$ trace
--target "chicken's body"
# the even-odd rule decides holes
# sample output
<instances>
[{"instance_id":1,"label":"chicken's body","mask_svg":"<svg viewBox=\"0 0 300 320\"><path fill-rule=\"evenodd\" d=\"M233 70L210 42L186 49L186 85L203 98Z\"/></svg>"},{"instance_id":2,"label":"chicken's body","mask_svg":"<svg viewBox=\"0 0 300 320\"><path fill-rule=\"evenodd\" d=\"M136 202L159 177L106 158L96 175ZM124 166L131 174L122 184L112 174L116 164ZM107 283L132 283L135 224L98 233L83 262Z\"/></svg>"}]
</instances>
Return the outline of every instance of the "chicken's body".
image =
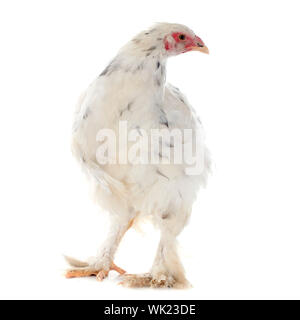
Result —
<instances>
[{"instance_id":1,"label":"chicken's body","mask_svg":"<svg viewBox=\"0 0 300 320\"><path fill-rule=\"evenodd\" d=\"M103 270L106 274L112 266L115 252L122 237L131 224L141 216L151 216L155 225L161 230L161 239L155 260L150 273L144 276L126 276L123 283L130 286L183 286L187 284L177 252L175 239L187 222L200 185L205 184L209 166L208 151L203 147L204 168L199 175L186 175L186 164L162 164L166 153L175 146L171 144L166 145L163 153L159 150L154 150L159 154L160 163L136 164L129 163L99 164L96 156L99 143L96 138L100 129L109 129L114 131L119 141L120 121L126 121L128 130L136 129L140 136L149 134L152 129L191 129L194 133L201 125L194 111L177 88L165 83L166 77L166 61L165 46L163 40L167 31L180 29L190 33L189 29L181 25L161 24L146 32L140 34L126 45L80 98L75 117L73 137L73 151L85 171L94 181L96 199L100 206L111 213L112 221L109 235L94 261L89 265L84 266L84 270L98 270L102 272L99 278L103 279ZM127 144L128 151L132 143Z\"/></svg>"}]
</instances>

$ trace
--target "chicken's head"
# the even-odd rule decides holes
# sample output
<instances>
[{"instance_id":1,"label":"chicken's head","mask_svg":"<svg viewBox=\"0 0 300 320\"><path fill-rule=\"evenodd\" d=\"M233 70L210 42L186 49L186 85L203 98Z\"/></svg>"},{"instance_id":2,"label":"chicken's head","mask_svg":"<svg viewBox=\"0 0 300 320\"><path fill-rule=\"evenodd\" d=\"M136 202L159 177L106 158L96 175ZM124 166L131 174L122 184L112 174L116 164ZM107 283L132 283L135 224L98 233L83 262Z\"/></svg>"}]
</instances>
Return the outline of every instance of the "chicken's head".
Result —
<instances>
[{"instance_id":1,"label":"chicken's head","mask_svg":"<svg viewBox=\"0 0 300 320\"><path fill-rule=\"evenodd\" d=\"M197 36L190 32L187 32L183 31L181 32L173 32L169 35L167 35L164 39L164 46L166 51L171 55L175 55L186 52L191 51L199 51L208 54L209 50L201 39L201 38Z\"/></svg>"},{"instance_id":2,"label":"chicken's head","mask_svg":"<svg viewBox=\"0 0 300 320\"><path fill-rule=\"evenodd\" d=\"M150 56L155 53L166 57L171 56L190 51L199 51L208 54L209 50L201 39L192 30L185 26L180 24L162 23L158 23L151 28L137 35L133 40L134 50L141 52L145 52L146 56Z\"/></svg>"}]
</instances>

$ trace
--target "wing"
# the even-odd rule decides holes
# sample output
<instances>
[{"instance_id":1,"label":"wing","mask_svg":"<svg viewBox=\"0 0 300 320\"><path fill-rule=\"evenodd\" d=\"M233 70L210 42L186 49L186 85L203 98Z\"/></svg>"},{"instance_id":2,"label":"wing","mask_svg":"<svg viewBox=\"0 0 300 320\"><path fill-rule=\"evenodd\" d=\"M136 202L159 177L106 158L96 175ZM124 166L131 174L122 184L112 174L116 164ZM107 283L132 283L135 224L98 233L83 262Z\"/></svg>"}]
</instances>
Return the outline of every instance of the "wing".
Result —
<instances>
[{"instance_id":1,"label":"wing","mask_svg":"<svg viewBox=\"0 0 300 320\"><path fill-rule=\"evenodd\" d=\"M110 118L110 113L105 111L111 106L102 102L105 101L105 90L104 85L100 78L97 78L80 97L77 104L74 117L72 141L72 150L73 154L80 164L84 172L91 178L104 190L108 193L114 192L125 193L125 188L123 183L118 179L109 174L105 167L100 165L99 164L96 159L96 154L98 143L96 139L98 131L102 128L109 128Z\"/></svg>"},{"instance_id":2,"label":"wing","mask_svg":"<svg viewBox=\"0 0 300 320\"><path fill-rule=\"evenodd\" d=\"M182 151L184 154L185 144L195 143L195 134L200 123L197 119L195 112L188 102L185 96L175 87L170 84L166 84L163 105L162 109L165 115L165 122L160 122L160 128L166 127L171 133L173 129L180 130L182 138ZM180 178L184 173L186 166L184 163L174 163L175 154L174 147L174 141L168 144L168 139L165 139L166 142L159 149L160 163L156 167L157 172L164 178L171 180ZM184 134L185 129L189 129L192 134L190 139ZM171 164L164 164L164 160L169 160L171 157Z\"/></svg>"},{"instance_id":3,"label":"wing","mask_svg":"<svg viewBox=\"0 0 300 320\"><path fill-rule=\"evenodd\" d=\"M165 96L164 103L163 107L172 126L179 128L191 129L195 129L201 126L201 122L192 106L189 103L186 97L182 94L178 88L170 84L167 84L165 90Z\"/></svg>"}]
</instances>

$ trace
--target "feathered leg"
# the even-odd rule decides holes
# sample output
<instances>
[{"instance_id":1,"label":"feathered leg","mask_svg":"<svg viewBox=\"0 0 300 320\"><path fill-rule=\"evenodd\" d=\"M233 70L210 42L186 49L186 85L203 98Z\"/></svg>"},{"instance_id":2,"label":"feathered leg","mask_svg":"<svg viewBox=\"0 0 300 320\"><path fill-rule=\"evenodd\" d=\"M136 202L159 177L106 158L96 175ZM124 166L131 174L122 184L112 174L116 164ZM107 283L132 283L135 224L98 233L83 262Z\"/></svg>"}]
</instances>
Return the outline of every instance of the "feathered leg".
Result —
<instances>
[{"instance_id":1,"label":"feathered leg","mask_svg":"<svg viewBox=\"0 0 300 320\"><path fill-rule=\"evenodd\" d=\"M138 275L125 274L123 282L120 283L128 287L143 287L166 288L184 288L189 287L189 283L185 277L184 269L181 263L177 250L176 237L182 229L186 222L186 216L180 217L182 216L167 214L169 215L163 215L163 219L158 221L158 225L161 230L161 238L153 265L149 273Z\"/></svg>"},{"instance_id":2,"label":"feathered leg","mask_svg":"<svg viewBox=\"0 0 300 320\"><path fill-rule=\"evenodd\" d=\"M108 276L109 271L113 270L118 272L123 275L126 271L115 265L113 261L116 252L119 244L123 236L127 230L132 226L133 220L131 217L121 219L118 215L117 217L112 219L111 224L110 231L107 238L99 252L99 254L89 263L79 261L70 257L66 257L67 262L76 269L67 270L65 277L68 278L82 277L97 276L97 280L101 281Z\"/></svg>"},{"instance_id":3,"label":"feathered leg","mask_svg":"<svg viewBox=\"0 0 300 320\"><path fill-rule=\"evenodd\" d=\"M154 287L175 287L180 288L187 287L189 284L185 277L184 269L179 257L177 250L177 246L176 239L172 234L167 233L167 234L162 235L157 252L156 257L151 270L152 277L153 277L151 285Z\"/></svg>"}]
</instances>

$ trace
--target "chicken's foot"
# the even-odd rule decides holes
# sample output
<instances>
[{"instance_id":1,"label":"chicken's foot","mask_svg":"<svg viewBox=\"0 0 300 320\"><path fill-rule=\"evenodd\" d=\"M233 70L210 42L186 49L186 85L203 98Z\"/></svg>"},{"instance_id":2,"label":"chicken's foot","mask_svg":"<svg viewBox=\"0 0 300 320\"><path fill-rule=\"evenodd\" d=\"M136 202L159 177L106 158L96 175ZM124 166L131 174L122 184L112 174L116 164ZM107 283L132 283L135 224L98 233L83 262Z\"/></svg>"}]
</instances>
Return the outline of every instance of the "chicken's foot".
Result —
<instances>
[{"instance_id":1,"label":"chicken's foot","mask_svg":"<svg viewBox=\"0 0 300 320\"><path fill-rule=\"evenodd\" d=\"M113 263L112 262L110 269L108 270L97 269L90 267L79 268L73 269L68 270L65 274L66 278L70 278L87 277L96 276L97 280L101 281L108 276L109 271L116 271L121 274L125 274L127 272L126 271L119 267Z\"/></svg>"}]
</instances>

